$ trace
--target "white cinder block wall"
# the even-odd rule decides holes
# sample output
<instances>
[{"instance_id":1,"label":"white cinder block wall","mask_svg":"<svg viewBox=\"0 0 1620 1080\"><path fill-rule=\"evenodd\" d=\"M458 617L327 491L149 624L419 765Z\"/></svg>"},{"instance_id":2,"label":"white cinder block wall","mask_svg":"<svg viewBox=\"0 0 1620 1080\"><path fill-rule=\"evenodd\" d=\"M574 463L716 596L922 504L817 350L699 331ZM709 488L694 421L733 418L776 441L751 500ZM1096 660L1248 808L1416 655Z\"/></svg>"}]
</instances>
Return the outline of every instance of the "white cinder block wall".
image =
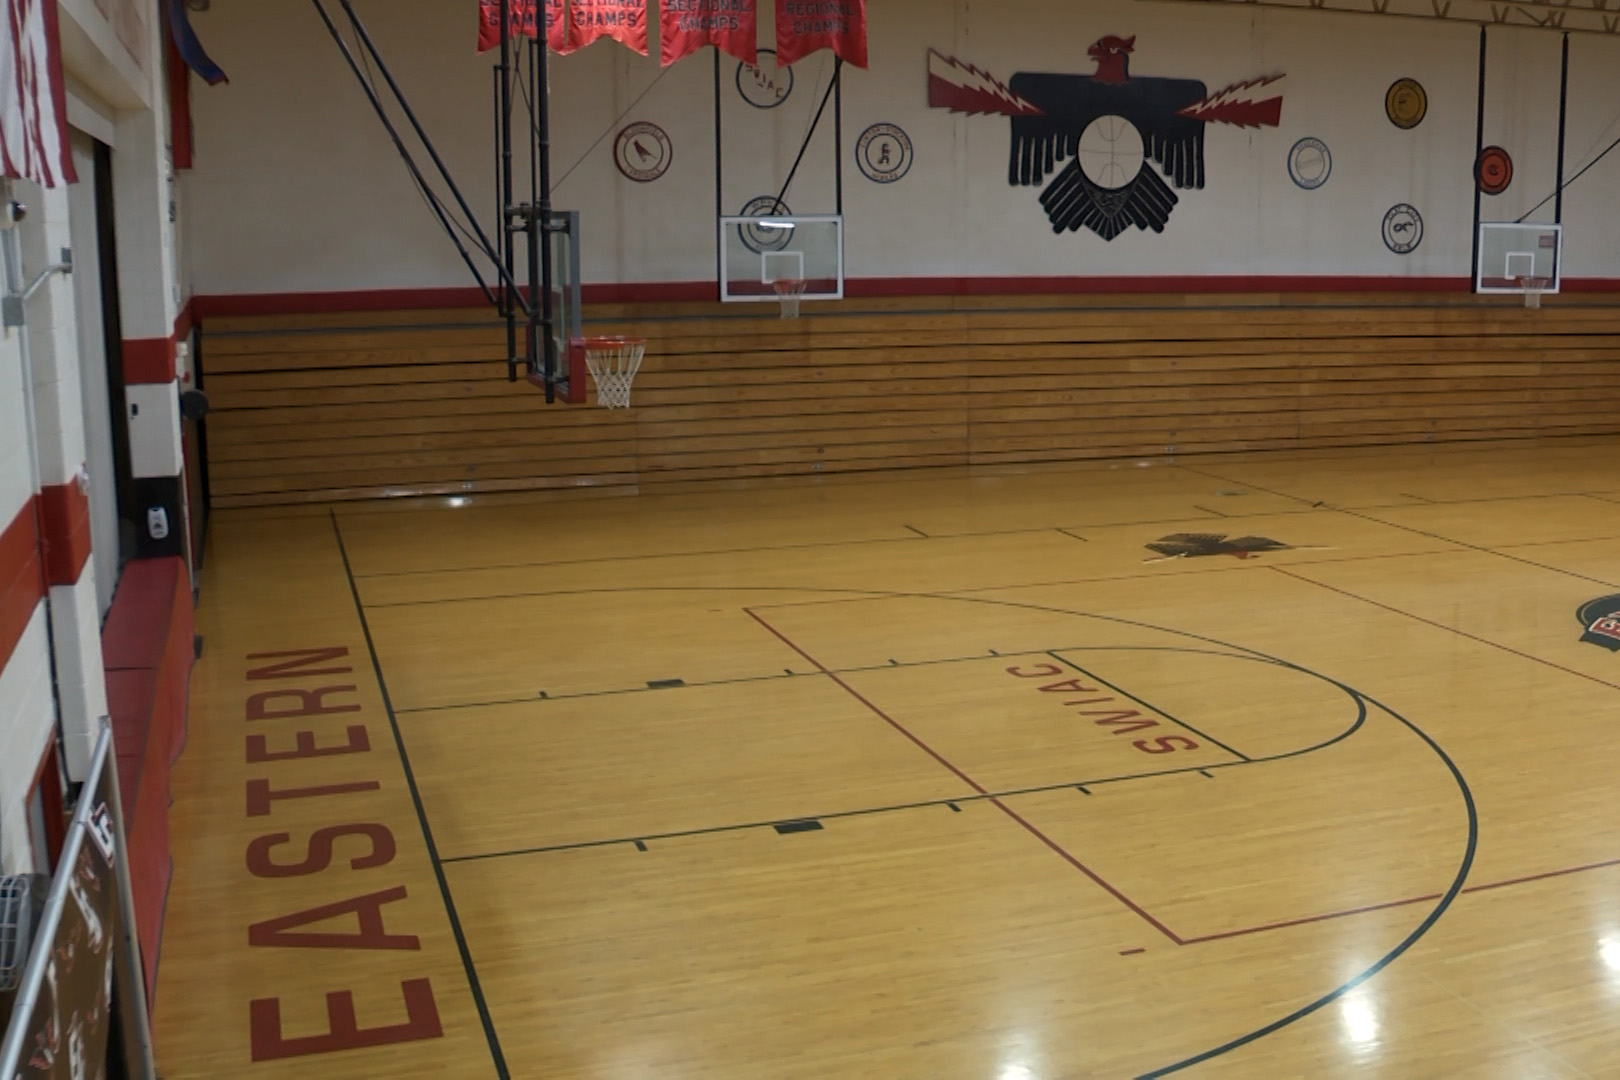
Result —
<instances>
[{"instance_id":1,"label":"white cinder block wall","mask_svg":"<svg viewBox=\"0 0 1620 1080\"><path fill-rule=\"evenodd\" d=\"M27 872L34 868L25 802L38 766L51 738L53 716L44 605L37 599L18 640L0 666L0 873ZM22 515L33 513L34 490L25 416L21 343L16 332L0 336L0 531L10 526ZM8 580L18 568L2 567Z\"/></svg>"},{"instance_id":2,"label":"white cinder block wall","mask_svg":"<svg viewBox=\"0 0 1620 1080\"><path fill-rule=\"evenodd\" d=\"M105 391L86 394L85 380L106 380L99 312L84 312L76 280L57 273L47 279L25 307L26 326L0 331L0 530L10 537L0 569L0 873L33 870L46 855L32 849L28 799L59 729L67 779L83 779L108 709L100 639L101 620L111 583L104 583L98 600L97 560L78 565L61 554L76 547L55 536L54 569L47 575L44 548L30 545L55 526L41 510L43 490L82 520L85 491L96 504L104 539L116 484L109 453L87 454L87 425L110 445L110 425L127 421L108 415ZM171 336L181 299L168 198L167 105L158 4L144 0L62 0L59 8L70 121L77 129L80 185L93 185L89 137L112 143L119 202L119 271L120 291L126 302L125 335ZM0 183L0 195L27 205L27 217L11 231L21 252L23 280L32 281L70 250L77 275L99 275L93 190L42 189L24 180ZM178 444L178 426L170 411L172 427L158 439L165 450ZM81 340L96 343L94 358L81 358ZM102 552L101 566L117 570L116 553ZM86 288L84 294L99 303L100 288ZM173 383L158 387L173 398Z\"/></svg>"},{"instance_id":3,"label":"white cinder block wall","mask_svg":"<svg viewBox=\"0 0 1620 1080\"><path fill-rule=\"evenodd\" d=\"M1470 267L1478 41L1474 26L1234 7L1071 0L886 0L870 4L870 71L847 69L843 107L848 270L852 277L1300 275L1466 278ZM197 166L188 179L189 263L198 295L383 289L470 285L453 249L431 219L316 14L302 0L218 0L194 21L233 81L196 96ZM1017 71L1094 72L1086 47L1107 34L1136 37L1132 75L1202 79L1212 91L1254 76L1285 73L1281 127L1252 130L1213 124L1206 129L1207 188L1184 192L1163 235L1132 230L1110 243L1088 233L1054 236L1033 189L1008 185L1009 120L960 116L927 107L926 54L932 47L1009 80ZM668 69L606 41L552 62L553 140L558 207L582 210L586 282L713 281L715 237L713 70L709 49ZM487 226L492 216L490 56L474 54L474 4L439 0L376 0L356 5ZM1537 30L1491 29L1485 139L1511 151L1517 174L1506 194L1484 199L1486 220L1513 220L1554 189L1560 35ZM797 64L793 96L769 113L746 106L735 89L736 62L723 58L725 209L734 214L751 195L774 194L791 164L833 65L824 52ZM1574 34L1569 92L1568 173L1602 149L1620 89L1620 41ZM1568 276L1620 278L1620 222L1607 197L1620 179L1620 155L1609 156L1567 193ZM658 123L675 147L670 171L652 184L627 181L613 165L613 133L634 120ZM911 173L893 185L872 184L853 167L857 135L878 121L901 125L916 146ZM832 210L831 109L787 200L799 214ZM1324 139L1334 155L1331 179L1314 192L1296 187L1285 168L1289 148L1304 135ZM1417 78L1428 92L1428 117L1414 130L1399 130L1385 117L1385 90L1399 77ZM1380 237L1385 211L1403 201L1420 209L1427 229L1412 255L1391 254Z\"/></svg>"}]
</instances>

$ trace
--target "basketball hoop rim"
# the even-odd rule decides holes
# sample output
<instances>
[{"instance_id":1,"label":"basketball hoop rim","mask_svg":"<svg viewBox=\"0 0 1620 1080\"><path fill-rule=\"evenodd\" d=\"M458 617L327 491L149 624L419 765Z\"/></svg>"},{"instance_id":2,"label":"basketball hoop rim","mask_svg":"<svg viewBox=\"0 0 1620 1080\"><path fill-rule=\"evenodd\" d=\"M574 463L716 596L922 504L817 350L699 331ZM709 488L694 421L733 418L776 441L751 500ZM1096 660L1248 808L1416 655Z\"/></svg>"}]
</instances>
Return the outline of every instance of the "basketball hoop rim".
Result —
<instances>
[{"instance_id":1,"label":"basketball hoop rim","mask_svg":"<svg viewBox=\"0 0 1620 1080\"><path fill-rule=\"evenodd\" d=\"M580 343L587 351L596 350L602 350L632 346L645 346L646 339L637 337L623 336L594 336L580 339Z\"/></svg>"}]
</instances>

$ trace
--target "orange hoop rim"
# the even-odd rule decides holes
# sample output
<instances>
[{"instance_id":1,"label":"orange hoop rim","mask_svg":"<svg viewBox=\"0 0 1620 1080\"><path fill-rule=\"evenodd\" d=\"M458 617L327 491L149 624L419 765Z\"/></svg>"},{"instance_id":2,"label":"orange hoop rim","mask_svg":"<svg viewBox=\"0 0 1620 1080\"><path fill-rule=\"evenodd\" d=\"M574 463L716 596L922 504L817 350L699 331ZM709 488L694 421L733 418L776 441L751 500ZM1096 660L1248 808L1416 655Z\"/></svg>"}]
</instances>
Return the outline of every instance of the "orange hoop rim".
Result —
<instances>
[{"instance_id":1,"label":"orange hoop rim","mask_svg":"<svg viewBox=\"0 0 1620 1080\"><path fill-rule=\"evenodd\" d=\"M582 345L586 350L599 349L606 349L647 344L645 338L622 336L597 336L580 339Z\"/></svg>"}]
</instances>

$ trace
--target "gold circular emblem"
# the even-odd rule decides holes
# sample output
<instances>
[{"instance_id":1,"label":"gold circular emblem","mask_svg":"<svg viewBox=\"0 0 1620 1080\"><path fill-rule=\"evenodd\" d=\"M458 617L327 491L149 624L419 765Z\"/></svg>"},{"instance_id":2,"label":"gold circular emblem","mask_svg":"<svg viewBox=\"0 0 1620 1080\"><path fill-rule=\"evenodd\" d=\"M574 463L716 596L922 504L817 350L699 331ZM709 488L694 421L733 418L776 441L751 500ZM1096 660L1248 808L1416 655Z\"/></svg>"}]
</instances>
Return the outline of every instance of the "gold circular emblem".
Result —
<instances>
[{"instance_id":1,"label":"gold circular emblem","mask_svg":"<svg viewBox=\"0 0 1620 1080\"><path fill-rule=\"evenodd\" d=\"M1412 129L1422 122L1427 112L1427 95L1422 85L1412 78L1401 78L1391 85L1386 94L1386 113L1392 124L1401 129Z\"/></svg>"}]
</instances>

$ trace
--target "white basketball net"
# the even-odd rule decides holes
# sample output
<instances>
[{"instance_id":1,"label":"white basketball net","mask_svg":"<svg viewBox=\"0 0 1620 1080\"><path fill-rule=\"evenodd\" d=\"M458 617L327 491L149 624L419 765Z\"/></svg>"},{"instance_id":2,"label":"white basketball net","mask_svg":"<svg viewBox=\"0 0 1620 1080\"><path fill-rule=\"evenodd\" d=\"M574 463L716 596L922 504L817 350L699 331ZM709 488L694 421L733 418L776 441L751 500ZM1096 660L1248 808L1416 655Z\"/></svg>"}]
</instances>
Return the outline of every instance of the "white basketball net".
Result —
<instances>
[{"instance_id":1,"label":"white basketball net","mask_svg":"<svg viewBox=\"0 0 1620 1080\"><path fill-rule=\"evenodd\" d=\"M629 408L632 382L643 360L646 344L645 339L627 338L595 338L585 341L586 362L589 372L596 385L598 404L608 408Z\"/></svg>"},{"instance_id":2,"label":"white basketball net","mask_svg":"<svg viewBox=\"0 0 1620 1080\"><path fill-rule=\"evenodd\" d=\"M1524 291L1524 306L1528 309L1539 309L1541 305L1542 287L1542 279L1522 276L1517 279L1519 284Z\"/></svg>"},{"instance_id":3,"label":"white basketball net","mask_svg":"<svg viewBox=\"0 0 1620 1080\"><path fill-rule=\"evenodd\" d=\"M779 279L773 283L781 308L781 318L786 319L796 319L799 315L801 303L808 284L807 280L797 279Z\"/></svg>"}]
</instances>

